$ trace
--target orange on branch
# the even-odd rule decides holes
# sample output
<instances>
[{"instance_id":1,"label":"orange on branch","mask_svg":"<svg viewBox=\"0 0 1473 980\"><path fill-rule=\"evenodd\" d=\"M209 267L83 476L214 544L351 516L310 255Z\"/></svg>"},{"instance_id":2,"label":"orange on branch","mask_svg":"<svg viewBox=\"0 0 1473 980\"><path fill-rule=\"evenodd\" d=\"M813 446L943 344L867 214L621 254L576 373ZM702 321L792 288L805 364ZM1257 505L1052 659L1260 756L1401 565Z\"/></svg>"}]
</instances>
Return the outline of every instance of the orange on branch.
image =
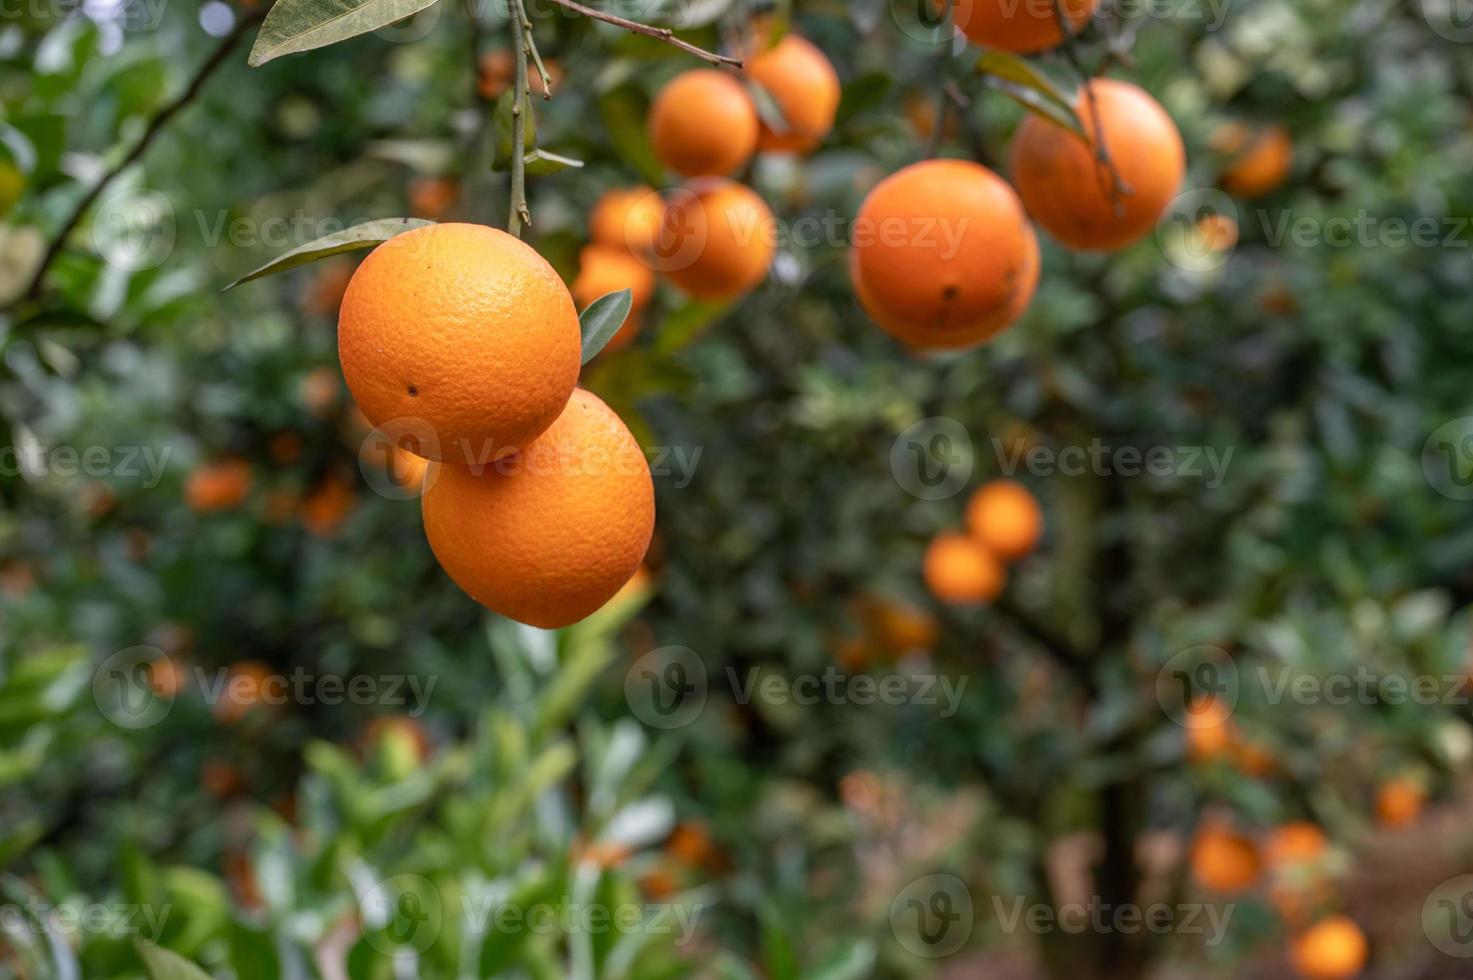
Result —
<instances>
[{"instance_id":1,"label":"orange on branch","mask_svg":"<svg viewBox=\"0 0 1473 980\"><path fill-rule=\"evenodd\" d=\"M1004 561L1015 560L1029 553L1036 547L1043 530L1043 514L1038 502L1022 484L1009 479L998 479L985 484L972 495L966 507L966 523L968 531L986 548Z\"/></svg>"},{"instance_id":2,"label":"orange on branch","mask_svg":"<svg viewBox=\"0 0 1473 980\"><path fill-rule=\"evenodd\" d=\"M933 539L924 556L923 575L929 589L940 600L951 604L970 605L990 602L1002 592L1007 580L1006 570L999 560L968 535L961 533L942 533Z\"/></svg>"},{"instance_id":3,"label":"orange on branch","mask_svg":"<svg viewBox=\"0 0 1473 980\"><path fill-rule=\"evenodd\" d=\"M1344 916L1332 916L1317 923L1293 940L1290 950L1290 958L1296 972L1309 980L1348 980L1361 973L1368 956L1368 944L1364 933L1354 921Z\"/></svg>"},{"instance_id":4,"label":"orange on branch","mask_svg":"<svg viewBox=\"0 0 1473 980\"><path fill-rule=\"evenodd\" d=\"M1243 891L1252 886L1260 876L1261 864L1257 849L1252 840L1225 828L1209 825L1200 829L1191 849L1190 863L1194 878L1200 886L1212 891L1229 894Z\"/></svg>"},{"instance_id":5,"label":"orange on branch","mask_svg":"<svg viewBox=\"0 0 1473 980\"><path fill-rule=\"evenodd\" d=\"M1083 89L1074 103L1088 142L1063 127L1033 114L1027 115L1014 134L1010 152L1010 169L1018 192L1032 217L1062 243L1077 249L1106 251L1122 248L1150 233L1181 184L1186 164L1184 145L1174 122L1158 102L1138 86L1116 79L1096 78L1087 89L1094 94L1094 107ZM1096 155L1101 131L1109 166Z\"/></svg>"},{"instance_id":6,"label":"orange on branch","mask_svg":"<svg viewBox=\"0 0 1473 980\"><path fill-rule=\"evenodd\" d=\"M964 348L984 342L1011 324L1026 309L1036 287L1040 266L1037 242L1017 195L1000 177L978 164L959 160L931 160L906 167L881 181L868 193L855 219L850 252L850 270L857 298L871 318L885 331L916 348Z\"/></svg>"},{"instance_id":7,"label":"orange on branch","mask_svg":"<svg viewBox=\"0 0 1473 980\"><path fill-rule=\"evenodd\" d=\"M807 153L816 148L833 128L841 94L840 80L830 60L819 48L800 36L788 32L776 45L750 55L745 62L746 73L772 96L788 128L781 132L775 131L765 122L761 123L758 146L762 151Z\"/></svg>"},{"instance_id":8,"label":"orange on branch","mask_svg":"<svg viewBox=\"0 0 1473 980\"><path fill-rule=\"evenodd\" d=\"M1034 53L1060 45L1065 38L1058 22L1061 11L1068 22L1070 35L1078 32L1093 15L1098 5L1098 0L952 0L952 13L956 26L971 40L980 45L1016 53Z\"/></svg>"},{"instance_id":9,"label":"orange on branch","mask_svg":"<svg viewBox=\"0 0 1473 980\"><path fill-rule=\"evenodd\" d=\"M243 502L249 493L252 483L252 476L249 464L243 460L230 458L199 466L190 473L184 487L185 504L191 509L201 513L216 512L235 509Z\"/></svg>"},{"instance_id":10,"label":"orange on branch","mask_svg":"<svg viewBox=\"0 0 1473 980\"><path fill-rule=\"evenodd\" d=\"M571 293L579 309L583 309L603 295L627 288L631 290L632 310L642 310L652 298L655 286L655 277L649 267L629 252L617 247L593 243L581 249L579 255L579 270L571 285Z\"/></svg>"},{"instance_id":11,"label":"orange on branch","mask_svg":"<svg viewBox=\"0 0 1473 980\"><path fill-rule=\"evenodd\" d=\"M1254 198L1267 195L1282 185L1289 175L1293 161L1293 142L1286 127L1275 124L1251 132L1240 124L1228 124L1213 132L1211 139L1212 147L1229 156L1229 161L1220 174L1219 183L1228 193L1245 198Z\"/></svg>"},{"instance_id":12,"label":"orange on branch","mask_svg":"<svg viewBox=\"0 0 1473 980\"><path fill-rule=\"evenodd\" d=\"M727 175L744 166L756 150L759 133L759 118L751 95L734 75L713 69L693 69L676 76L656 96L651 106L648 119L649 135L655 155L664 166L685 177Z\"/></svg>"},{"instance_id":13,"label":"orange on branch","mask_svg":"<svg viewBox=\"0 0 1473 980\"><path fill-rule=\"evenodd\" d=\"M655 245L658 239L665 208L664 201L657 192L645 185L630 188L609 190L601 196L590 213L589 222L590 237L594 243L622 249L638 256L648 253Z\"/></svg>"},{"instance_id":14,"label":"orange on branch","mask_svg":"<svg viewBox=\"0 0 1473 980\"><path fill-rule=\"evenodd\" d=\"M534 249L509 234L484 226L453 223L418 228L396 236L374 249L357 269L343 301L338 334L340 358L347 383L364 415L375 428L399 419L421 419L433 439L420 439L426 458L465 462L507 455L528 444L557 418L574 386L581 365L581 331L571 295L555 271Z\"/></svg>"},{"instance_id":15,"label":"orange on branch","mask_svg":"<svg viewBox=\"0 0 1473 980\"><path fill-rule=\"evenodd\" d=\"M697 299L713 301L734 298L756 287L765 277L776 251L777 229L774 217L763 199L747 186L721 178L706 178L690 182L673 194L666 209L653 259L656 268L663 272L680 290Z\"/></svg>"}]
</instances>

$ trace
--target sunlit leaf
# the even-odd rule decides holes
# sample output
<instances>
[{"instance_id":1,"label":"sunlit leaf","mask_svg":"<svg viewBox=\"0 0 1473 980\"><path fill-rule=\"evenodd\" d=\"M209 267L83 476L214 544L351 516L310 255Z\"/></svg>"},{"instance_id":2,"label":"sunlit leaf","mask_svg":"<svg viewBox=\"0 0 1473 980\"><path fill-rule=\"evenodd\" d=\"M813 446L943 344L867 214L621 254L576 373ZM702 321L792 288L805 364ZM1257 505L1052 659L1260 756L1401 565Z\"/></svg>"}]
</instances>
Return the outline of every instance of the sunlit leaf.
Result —
<instances>
[{"instance_id":1,"label":"sunlit leaf","mask_svg":"<svg viewBox=\"0 0 1473 980\"><path fill-rule=\"evenodd\" d=\"M399 217L365 222L317 239L289 251L224 287L224 292L246 282L301 266L321 259L346 252L373 247L403 232L435 223L424 219Z\"/></svg>"},{"instance_id":2,"label":"sunlit leaf","mask_svg":"<svg viewBox=\"0 0 1473 980\"><path fill-rule=\"evenodd\" d=\"M432 5L437 0L278 0L264 20L248 59L250 65L259 66L284 55L312 50L368 33L413 15Z\"/></svg>"}]
</instances>

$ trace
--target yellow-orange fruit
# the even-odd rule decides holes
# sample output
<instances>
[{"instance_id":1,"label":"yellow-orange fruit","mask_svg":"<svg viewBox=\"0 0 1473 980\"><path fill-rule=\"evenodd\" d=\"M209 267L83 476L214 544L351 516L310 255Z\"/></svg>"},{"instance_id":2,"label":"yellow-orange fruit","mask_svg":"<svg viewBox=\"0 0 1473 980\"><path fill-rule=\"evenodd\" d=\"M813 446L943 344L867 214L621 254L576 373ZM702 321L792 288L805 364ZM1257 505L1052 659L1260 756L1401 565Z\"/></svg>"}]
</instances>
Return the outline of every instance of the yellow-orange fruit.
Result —
<instances>
[{"instance_id":1,"label":"yellow-orange fruit","mask_svg":"<svg viewBox=\"0 0 1473 980\"><path fill-rule=\"evenodd\" d=\"M192 471L186 481L184 492L185 503L190 509L203 513L223 511L236 508L244 501L250 490L252 482L250 467L243 459L226 459L200 466Z\"/></svg>"},{"instance_id":2,"label":"yellow-orange fruit","mask_svg":"<svg viewBox=\"0 0 1473 980\"><path fill-rule=\"evenodd\" d=\"M515 52L508 48L501 48L485 52L479 59L478 68L477 88L483 98L494 100L510 87L515 77ZM532 94L540 96L546 93L541 74L529 65L528 88ZM563 74L559 65L553 59L545 59L544 65L555 87L560 83Z\"/></svg>"},{"instance_id":3,"label":"yellow-orange fruit","mask_svg":"<svg viewBox=\"0 0 1473 980\"><path fill-rule=\"evenodd\" d=\"M1018 192L1032 217L1062 243L1077 249L1110 250L1124 247L1152 231L1164 209L1178 191L1185 169L1185 151L1178 129L1159 103L1139 87L1119 80L1102 78L1090 82L1095 108L1083 90L1076 100L1076 111L1090 139L1088 143L1061 126L1030 113L1018 127L1010 150L1010 167ZM1121 186L1116 187L1111 170L1096 159L1096 108L1104 146Z\"/></svg>"},{"instance_id":4,"label":"yellow-orange fruit","mask_svg":"<svg viewBox=\"0 0 1473 980\"><path fill-rule=\"evenodd\" d=\"M329 473L301 499L298 515L307 531L317 537L328 538L335 535L356 504L356 493L352 483L339 473Z\"/></svg>"},{"instance_id":5,"label":"yellow-orange fruit","mask_svg":"<svg viewBox=\"0 0 1473 980\"><path fill-rule=\"evenodd\" d=\"M1288 130L1279 124L1271 125L1251 133L1239 124L1230 124L1214 132L1212 138L1213 147L1230 156L1230 160L1221 173L1218 181L1226 192L1245 198L1256 198L1272 192L1282 185L1289 175L1293 160L1293 144Z\"/></svg>"},{"instance_id":6,"label":"yellow-orange fruit","mask_svg":"<svg viewBox=\"0 0 1473 980\"><path fill-rule=\"evenodd\" d=\"M644 185L625 189L615 189L605 192L594 205L589 218L590 237L594 243L623 249L638 256L648 253L657 243L665 207L664 202L657 192Z\"/></svg>"},{"instance_id":7,"label":"yellow-orange fruit","mask_svg":"<svg viewBox=\"0 0 1473 980\"><path fill-rule=\"evenodd\" d=\"M961 533L942 533L933 539L924 556L923 575L927 586L937 598L947 603L964 605L990 602L1001 593L1006 583L1007 574L1002 564L971 537Z\"/></svg>"},{"instance_id":8,"label":"yellow-orange fruit","mask_svg":"<svg viewBox=\"0 0 1473 980\"><path fill-rule=\"evenodd\" d=\"M1379 787L1376 798L1376 809L1377 817L1384 826L1401 827L1410 824L1420 815L1425 799L1425 793L1419 783L1408 778L1400 777L1388 781Z\"/></svg>"},{"instance_id":9,"label":"yellow-orange fruit","mask_svg":"<svg viewBox=\"0 0 1473 980\"><path fill-rule=\"evenodd\" d=\"M1009 479L998 479L985 484L974 493L967 504L965 519L968 531L988 550L1004 561L1015 560L1033 551L1043 531L1043 514L1034 496L1021 484Z\"/></svg>"},{"instance_id":10,"label":"yellow-orange fruit","mask_svg":"<svg viewBox=\"0 0 1473 980\"><path fill-rule=\"evenodd\" d=\"M864 626L867 637L892 657L899 656L918 650L927 651L934 647L939 634L939 629L935 616L906 602L881 596L867 596L858 604L858 614Z\"/></svg>"},{"instance_id":11,"label":"yellow-orange fruit","mask_svg":"<svg viewBox=\"0 0 1473 980\"><path fill-rule=\"evenodd\" d=\"M690 182L673 194L667 207L652 262L682 291L700 300L732 299L754 288L766 275L775 253L777 238L776 222L766 204L750 187L722 178L707 178Z\"/></svg>"},{"instance_id":12,"label":"yellow-orange fruit","mask_svg":"<svg viewBox=\"0 0 1473 980\"><path fill-rule=\"evenodd\" d=\"M1239 241L1239 230L1237 221L1230 216L1215 212L1201 216L1196 223L1195 230L1197 238L1197 247L1204 253L1215 253L1232 249Z\"/></svg>"},{"instance_id":13,"label":"yellow-orange fruit","mask_svg":"<svg viewBox=\"0 0 1473 980\"><path fill-rule=\"evenodd\" d=\"M403 488L418 488L422 486L432 462L395 444L388 460L388 475L395 486Z\"/></svg>"},{"instance_id":14,"label":"yellow-orange fruit","mask_svg":"<svg viewBox=\"0 0 1473 980\"><path fill-rule=\"evenodd\" d=\"M650 108L648 124L652 148L663 165L679 174L689 177L726 175L744 166L755 152L759 133L759 118L752 98L739 80L731 75L714 69L694 69L676 76L657 94Z\"/></svg>"},{"instance_id":15,"label":"yellow-orange fruit","mask_svg":"<svg viewBox=\"0 0 1473 980\"><path fill-rule=\"evenodd\" d=\"M1232 753L1238 743L1238 732L1236 724L1231 720L1231 712L1223 702L1215 697L1203 696L1195 699L1188 705L1185 719L1187 748L1188 755L1193 761L1204 762Z\"/></svg>"},{"instance_id":16,"label":"yellow-orange fruit","mask_svg":"<svg viewBox=\"0 0 1473 980\"><path fill-rule=\"evenodd\" d=\"M958 160L930 160L904 168L880 182L868 193L855 219L850 252L851 275L857 297L871 318L887 332L913 347L955 349L982 343L1009 325L1026 309L1038 281L1039 261L1038 245L1017 195L998 175L975 163Z\"/></svg>"},{"instance_id":17,"label":"yellow-orange fruit","mask_svg":"<svg viewBox=\"0 0 1473 980\"><path fill-rule=\"evenodd\" d=\"M831 62L821 50L803 37L788 33L777 44L748 57L745 66L746 73L769 93L777 104L787 125L784 132L773 131L765 122L761 123L758 146L762 151L807 153L817 147L832 129L840 100L841 91L839 78Z\"/></svg>"},{"instance_id":18,"label":"yellow-orange fruit","mask_svg":"<svg viewBox=\"0 0 1473 980\"><path fill-rule=\"evenodd\" d=\"M1288 865L1309 863L1319 860L1328 849L1328 841L1323 831L1313 823L1302 821L1282 825L1271 832L1264 844L1263 855L1268 867L1277 868Z\"/></svg>"},{"instance_id":19,"label":"yellow-orange fruit","mask_svg":"<svg viewBox=\"0 0 1473 980\"><path fill-rule=\"evenodd\" d=\"M536 440L515 456L484 467L445 466L422 495L424 527L433 553L450 577L476 601L512 619L547 629L570 625L597 610L637 571L650 543L654 520L653 485L643 451L619 417L593 394L578 388L557 420Z\"/></svg>"},{"instance_id":20,"label":"yellow-orange fruit","mask_svg":"<svg viewBox=\"0 0 1473 980\"><path fill-rule=\"evenodd\" d=\"M652 297L655 286L654 273L641 261L624 249L593 243L581 249L579 256L579 271L571 286L572 297L581 310L605 294L627 288L631 290L632 309L639 310L646 306Z\"/></svg>"},{"instance_id":21,"label":"yellow-orange fruit","mask_svg":"<svg viewBox=\"0 0 1473 980\"><path fill-rule=\"evenodd\" d=\"M955 23L974 43L1016 53L1033 53L1057 46L1065 39L1059 27L1058 12L1062 12L1070 24L1070 34L1077 33L1095 12L1099 0L952 0L952 10Z\"/></svg>"},{"instance_id":22,"label":"yellow-orange fruit","mask_svg":"<svg viewBox=\"0 0 1473 980\"><path fill-rule=\"evenodd\" d=\"M566 286L547 262L529 246L503 231L477 225L454 223L421 227L399 235L376 247L356 270L343 300L338 329L339 354L346 381L364 415L375 428L405 417L423 420L435 438L420 440L426 457L467 463L507 455L528 444L558 416L575 385L581 362L581 336L576 309Z\"/></svg>"},{"instance_id":23,"label":"yellow-orange fruit","mask_svg":"<svg viewBox=\"0 0 1473 980\"><path fill-rule=\"evenodd\" d=\"M437 221L442 220L454 206L459 195L459 184L455 179L443 177L417 178L410 183L408 194L411 213L415 216Z\"/></svg>"},{"instance_id":24,"label":"yellow-orange fruit","mask_svg":"<svg viewBox=\"0 0 1473 980\"><path fill-rule=\"evenodd\" d=\"M1191 868L1195 879L1203 888L1222 893L1236 893L1251 887L1258 878L1261 868L1258 852L1252 840L1224 828L1208 826L1199 831L1191 851Z\"/></svg>"},{"instance_id":25,"label":"yellow-orange fruit","mask_svg":"<svg viewBox=\"0 0 1473 980\"><path fill-rule=\"evenodd\" d=\"M281 693L267 690L268 686L279 681L265 664L257 661L243 661L232 665L220 690L218 700L213 704L212 712L217 721L228 724L237 722L258 705L262 705L266 697L279 698Z\"/></svg>"},{"instance_id":26,"label":"yellow-orange fruit","mask_svg":"<svg viewBox=\"0 0 1473 980\"><path fill-rule=\"evenodd\" d=\"M1291 961L1296 972L1309 980L1347 980L1358 975L1365 965L1368 954L1368 945L1365 935L1355 922L1344 916L1332 916L1319 922L1293 940L1290 952Z\"/></svg>"}]
</instances>

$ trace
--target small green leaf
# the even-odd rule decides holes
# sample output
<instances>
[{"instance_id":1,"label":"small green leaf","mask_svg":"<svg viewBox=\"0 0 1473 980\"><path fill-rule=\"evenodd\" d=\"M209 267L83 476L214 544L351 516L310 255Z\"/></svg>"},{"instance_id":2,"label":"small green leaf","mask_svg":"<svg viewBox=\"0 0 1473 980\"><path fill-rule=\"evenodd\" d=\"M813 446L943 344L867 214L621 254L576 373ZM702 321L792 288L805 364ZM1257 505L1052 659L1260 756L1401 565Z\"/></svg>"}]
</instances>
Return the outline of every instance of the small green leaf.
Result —
<instances>
[{"instance_id":1,"label":"small green leaf","mask_svg":"<svg viewBox=\"0 0 1473 980\"><path fill-rule=\"evenodd\" d=\"M583 161L542 150L534 150L524 156L525 170L526 174L532 176L545 176L570 168L581 168L585 165Z\"/></svg>"},{"instance_id":2,"label":"small green leaf","mask_svg":"<svg viewBox=\"0 0 1473 980\"><path fill-rule=\"evenodd\" d=\"M501 94L493 113L492 122L494 152L492 170L505 171L510 168L514 150L514 120L512 109L515 102L515 92L510 88ZM523 154L530 154L536 148L536 119L529 96L523 102L523 113L526 120Z\"/></svg>"},{"instance_id":3,"label":"small green leaf","mask_svg":"<svg viewBox=\"0 0 1473 980\"><path fill-rule=\"evenodd\" d=\"M134 946L139 956L143 961L149 980L211 980L210 975L191 962L168 950L135 939Z\"/></svg>"},{"instance_id":4,"label":"small green leaf","mask_svg":"<svg viewBox=\"0 0 1473 980\"><path fill-rule=\"evenodd\" d=\"M999 51L987 51L976 62L976 71L986 77L986 83L1008 95L1028 109L1068 129L1083 139L1084 131L1074 106L1074 99L1045 74L1030 62L1013 54Z\"/></svg>"},{"instance_id":5,"label":"small green leaf","mask_svg":"<svg viewBox=\"0 0 1473 980\"><path fill-rule=\"evenodd\" d=\"M782 134L791 131L791 126L776 99L767 89L754 81L750 81L747 86L756 106L759 117L766 126L775 133Z\"/></svg>"},{"instance_id":6,"label":"small green leaf","mask_svg":"<svg viewBox=\"0 0 1473 980\"><path fill-rule=\"evenodd\" d=\"M425 219L398 217L365 222L320 238L284 253L266 264L226 285L222 292L249 281L304 265L317 260L350 251L373 247L403 232L435 223Z\"/></svg>"},{"instance_id":7,"label":"small green leaf","mask_svg":"<svg viewBox=\"0 0 1473 980\"><path fill-rule=\"evenodd\" d=\"M308 51L371 32L413 15L434 4L437 0L278 0L265 18L248 58L248 63L255 67L287 54Z\"/></svg>"},{"instance_id":8,"label":"small green leaf","mask_svg":"<svg viewBox=\"0 0 1473 980\"><path fill-rule=\"evenodd\" d=\"M586 364L601 351L627 319L632 307L632 291L627 288L600 296L584 310L579 316L582 335L582 363Z\"/></svg>"}]
</instances>

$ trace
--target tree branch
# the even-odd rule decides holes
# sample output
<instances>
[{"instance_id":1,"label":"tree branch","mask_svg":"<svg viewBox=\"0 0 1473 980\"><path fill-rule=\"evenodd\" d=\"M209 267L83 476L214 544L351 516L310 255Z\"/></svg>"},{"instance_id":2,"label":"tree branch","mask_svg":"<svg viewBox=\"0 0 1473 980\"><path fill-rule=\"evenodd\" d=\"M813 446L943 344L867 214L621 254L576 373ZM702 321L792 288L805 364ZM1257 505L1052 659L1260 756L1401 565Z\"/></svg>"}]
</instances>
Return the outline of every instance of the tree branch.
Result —
<instances>
[{"instance_id":1,"label":"tree branch","mask_svg":"<svg viewBox=\"0 0 1473 980\"><path fill-rule=\"evenodd\" d=\"M530 226L531 220L525 191L526 114L530 109L530 97L528 73L528 54L531 46L529 21L525 13L523 0L512 0L511 20L515 58L515 83L512 108L513 148L511 164L511 193L508 218L508 231L520 239L523 225Z\"/></svg>"},{"instance_id":2,"label":"tree branch","mask_svg":"<svg viewBox=\"0 0 1473 980\"><path fill-rule=\"evenodd\" d=\"M587 6L574 0L550 0L560 6L588 17L606 22L632 32L659 39L715 65L743 66L740 59L713 53L676 37L673 30L667 27L657 27L637 22Z\"/></svg>"},{"instance_id":3,"label":"tree branch","mask_svg":"<svg viewBox=\"0 0 1473 980\"><path fill-rule=\"evenodd\" d=\"M1118 213L1123 209L1123 198L1133 193L1133 189L1125 183L1107 150L1097 96L1092 85L1093 78L1084 68L1075 45L1075 33L1063 10L1062 0L1051 0L1055 17L1062 39L1061 49L1066 59L1082 82L1093 128L1092 141L1097 168L1102 184L1109 183L1104 187Z\"/></svg>"},{"instance_id":4,"label":"tree branch","mask_svg":"<svg viewBox=\"0 0 1473 980\"><path fill-rule=\"evenodd\" d=\"M46 274L62 252L69 237L101 194L120 174L139 160L156 138L177 113L196 98L210 77L223 65L249 29L266 16L264 9L242 17L200 68L180 95L161 109L148 124L141 138L123 159L103 176L80 200L50 243L28 286L18 301L31 300L39 297Z\"/></svg>"}]
</instances>

